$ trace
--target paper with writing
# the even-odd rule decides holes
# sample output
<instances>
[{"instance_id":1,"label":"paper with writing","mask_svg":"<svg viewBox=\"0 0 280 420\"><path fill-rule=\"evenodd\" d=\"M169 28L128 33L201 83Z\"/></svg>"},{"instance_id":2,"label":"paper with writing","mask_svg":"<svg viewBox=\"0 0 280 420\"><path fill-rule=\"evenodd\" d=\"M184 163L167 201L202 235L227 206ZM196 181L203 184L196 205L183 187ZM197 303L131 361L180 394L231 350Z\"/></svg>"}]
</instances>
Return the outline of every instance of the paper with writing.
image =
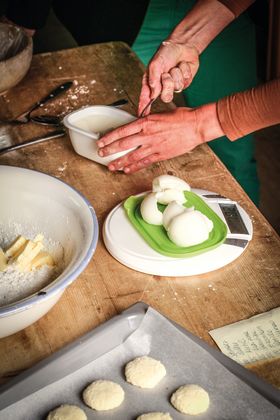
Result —
<instances>
[{"instance_id":1,"label":"paper with writing","mask_svg":"<svg viewBox=\"0 0 280 420\"><path fill-rule=\"evenodd\" d=\"M266 359L266 360L280 357L280 307L267 312L260 314L248 319L213 330L208 332L215 341L223 353L243 365L252 363Z\"/></svg>"}]
</instances>

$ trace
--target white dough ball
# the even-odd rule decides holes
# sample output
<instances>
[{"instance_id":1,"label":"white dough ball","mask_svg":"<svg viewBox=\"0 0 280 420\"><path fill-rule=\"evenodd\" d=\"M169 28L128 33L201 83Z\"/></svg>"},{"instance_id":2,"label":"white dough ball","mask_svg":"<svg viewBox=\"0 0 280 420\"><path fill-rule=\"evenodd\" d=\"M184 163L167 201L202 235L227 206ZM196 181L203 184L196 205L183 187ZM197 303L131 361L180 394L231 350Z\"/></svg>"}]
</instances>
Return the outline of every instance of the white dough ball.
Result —
<instances>
[{"instance_id":1,"label":"white dough ball","mask_svg":"<svg viewBox=\"0 0 280 420\"><path fill-rule=\"evenodd\" d=\"M175 243L176 245L184 247L195 245L203 242L208 239L209 233L213 228L213 224L211 220L210 220L198 210L184 212L173 218L168 226L167 233L171 241Z\"/></svg>"},{"instance_id":2,"label":"white dough ball","mask_svg":"<svg viewBox=\"0 0 280 420\"><path fill-rule=\"evenodd\" d=\"M166 370L164 366L161 362L157 360L147 356L142 356L144 357L139 357L129 362L125 367L125 374L127 382L132 384L141 388L154 388L166 374Z\"/></svg>"},{"instance_id":3,"label":"white dough ball","mask_svg":"<svg viewBox=\"0 0 280 420\"><path fill-rule=\"evenodd\" d=\"M163 217L162 212L160 212L157 206L157 193L149 193L151 194L147 194L141 203L140 207L140 211L143 218L147 223L155 225L162 225L162 223Z\"/></svg>"},{"instance_id":4,"label":"white dough ball","mask_svg":"<svg viewBox=\"0 0 280 420\"><path fill-rule=\"evenodd\" d=\"M153 192L157 192L166 190L167 189L175 189L181 191L190 191L190 187L188 183L187 183L183 180L175 176L169 175L161 175L153 179Z\"/></svg>"},{"instance_id":5,"label":"white dough ball","mask_svg":"<svg viewBox=\"0 0 280 420\"><path fill-rule=\"evenodd\" d=\"M172 219L180 214L181 214L186 210L188 210L184 206L176 201L172 201L165 209L163 213L163 225L166 230L167 230L170 223Z\"/></svg>"},{"instance_id":6,"label":"white dough ball","mask_svg":"<svg viewBox=\"0 0 280 420\"><path fill-rule=\"evenodd\" d=\"M48 417L47 415L47 420L87 420L87 417L85 413L79 406L65 404L60 406L49 412Z\"/></svg>"},{"instance_id":7,"label":"white dough ball","mask_svg":"<svg viewBox=\"0 0 280 420\"><path fill-rule=\"evenodd\" d=\"M172 418L169 413L157 412L152 412L150 413L143 414L139 416L138 416L136 420L172 420Z\"/></svg>"},{"instance_id":8,"label":"white dough ball","mask_svg":"<svg viewBox=\"0 0 280 420\"><path fill-rule=\"evenodd\" d=\"M97 380L88 386L83 392L83 400L89 407L99 411L111 410L119 406L123 402L124 398L124 392L121 386L114 382L106 380Z\"/></svg>"},{"instance_id":9,"label":"white dough ball","mask_svg":"<svg viewBox=\"0 0 280 420\"><path fill-rule=\"evenodd\" d=\"M172 201L176 201L183 204L184 203L187 201L183 191L175 189L165 189L164 191L160 192L157 193L157 201L162 204L168 204L172 202Z\"/></svg>"},{"instance_id":10,"label":"white dough ball","mask_svg":"<svg viewBox=\"0 0 280 420\"><path fill-rule=\"evenodd\" d=\"M172 394L171 399L171 404L180 412L185 414L196 415L203 413L208 409L210 401L208 393L204 389L198 385L190 384L192 385L184 385L180 387Z\"/></svg>"}]
</instances>

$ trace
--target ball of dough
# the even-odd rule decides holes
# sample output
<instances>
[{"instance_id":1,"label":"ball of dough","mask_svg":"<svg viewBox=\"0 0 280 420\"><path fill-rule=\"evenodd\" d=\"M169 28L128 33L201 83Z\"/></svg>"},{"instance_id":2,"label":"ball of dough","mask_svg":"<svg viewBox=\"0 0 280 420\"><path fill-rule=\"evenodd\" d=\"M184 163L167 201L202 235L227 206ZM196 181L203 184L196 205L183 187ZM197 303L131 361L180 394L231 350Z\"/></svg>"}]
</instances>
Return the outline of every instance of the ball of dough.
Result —
<instances>
[{"instance_id":1,"label":"ball of dough","mask_svg":"<svg viewBox=\"0 0 280 420\"><path fill-rule=\"evenodd\" d=\"M144 357L139 357L131 361L126 365L125 370L126 381L132 384L141 388L154 388L159 382L166 374L166 370L162 363L159 361L147 356L142 356Z\"/></svg>"},{"instance_id":2,"label":"ball of dough","mask_svg":"<svg viewBox=\"0 0 280 420\"><path fill-rule=\"evenodd\" d=\"M167 189L175 189L181 191L190 191L190 186L183 180L177 177L172 175L164 174L154 178L152 185L153 185L153 192L158 192L163 191Z\"/></svg>"},{"instance_id":3,"label":"ball of dough","mask_svg":"<svg viewBox=\"0 0 280 420\"><path fill-rule=\"evenodd\" d=\"M157 412L150 412L152 413L147 413L139 416L136 420L173 420L169 413Z\"/></svg>"},{"instance_id":4,"label":"ball of dough","mask_svg":"<svg viewBox=\"0 0 280 420\"><path fill-rule=\"evenodd\" d=\"M162 204L168 204L172 202L172 201L176 201L183 204L184 203L187 201L183 191L178 191L177 189L173 189L171 188L157 193L157 201Z\"/></svg>"},{"instance_id":5,"label":"ball of dough","mask_svg":"<svg viewBox=\"0 0 280 420\"><path fill-rule=\"evenodd\" d=\"M172 202L168 204L168 205L163 212L163 225L166 230L168 230L169 225L174 217L178 216L178 215L183 213L186 211L188 211L188 209L178 202L176 201L172 201Z\"/></svg>"},{"instance_id":6,"label":"ball of dough","mask_svg":"<svg viewBox=\"0 0 280 420\"><path fill-rule=\"evenodd\" d=\"M65 404L58 407L53 410L48 414L47 419L48 420L87 420L87 417L85 413L80 407L73 405L69 405Z\"/></svg>"},{"instance_id":7,"label":"ball of dough","mask_svg":"<svg viewBox=\"0 0 280 420\"><path fill-rule=\"evenodd\" d=\"M97 380L88 386L83 392L83 400L89 407L98 411L103 411L113 409L121 405L124 399L124 392L121 386L115 382L104 380Z\"/></svg>"},{"instance_id":8,"label":"ball of dough","mask_svg":"<svg viewBox=\"0 0 280 420\"><path fill-rule=\"evenodd\" d=\"M162 212L158 209L157 204L157 193L151 193L147 195L146 195L141 204L140 207L141 216L147 223L155 225L162 225L162 221L163 217Z\"/></svg>"},{"instance_id":9,"label":"ball of dough","mask_svg":"<svg viewBox=\"0 0 280 420\"><path fill-rule=\"evenodd\" d=\"M188 385L184 385L180 387L172 394L171 398L171 402L174 407L180 412L186 414L195 415L203 413L208 409L210 400L209 401L209 396L207 392L203 388L198 385L192 384Z\"/></svg>"},{"instance_id":10,"label":"ball of dough","mask_svg":"<svg viewBox=\"0 0 280 420\"><path fill-rule=\"evenodd\" d=\"M167 233L171 241L175 243L176 245L184 247L192 246L201 243L205 241L209 238L209 234L213 227L213 222L204 215L199 211L196 210L192 211L187 211L182 213L178 215L172 219L168 226Z\"/></svg>"}]
</instances>

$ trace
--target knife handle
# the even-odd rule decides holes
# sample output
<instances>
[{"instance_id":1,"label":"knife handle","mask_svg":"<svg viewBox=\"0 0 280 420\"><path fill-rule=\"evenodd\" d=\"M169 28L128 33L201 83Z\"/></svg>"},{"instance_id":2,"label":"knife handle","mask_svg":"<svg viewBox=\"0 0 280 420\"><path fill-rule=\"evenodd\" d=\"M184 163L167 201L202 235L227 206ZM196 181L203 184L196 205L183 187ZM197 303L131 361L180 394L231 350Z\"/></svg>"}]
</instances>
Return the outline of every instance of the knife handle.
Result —
<instances>
[{"instance_id":1,"label":"knife handle","mask_svg":"<svg viewBox=\"0 0 280 420\"><path fill-rule=\"evenodd\" d=\"M16 117L15 120L19 120L19 122L23 122L20 120L27 116L28 119L28 115L33 111L43 105L47 102L53 99L69 89L73 84L71 80L60 85L54 89L46 96L45 97L34 104L26 111ZM26 122L28 121L23 121Z\"/></svg>"},{"instance_id":2,"label":"knife handle","mask_svg":"<svg viewBox=\"0 0 280 420\"><path fill-rule=\"evenodd\" d=\"M58 96L62 93L68 90L73 84L73 83L71 80L60 85L53 90L46 96L42 99L36 103L32 109L32 111L38 107L53 99Z\"/></svg>"}]
</instances>

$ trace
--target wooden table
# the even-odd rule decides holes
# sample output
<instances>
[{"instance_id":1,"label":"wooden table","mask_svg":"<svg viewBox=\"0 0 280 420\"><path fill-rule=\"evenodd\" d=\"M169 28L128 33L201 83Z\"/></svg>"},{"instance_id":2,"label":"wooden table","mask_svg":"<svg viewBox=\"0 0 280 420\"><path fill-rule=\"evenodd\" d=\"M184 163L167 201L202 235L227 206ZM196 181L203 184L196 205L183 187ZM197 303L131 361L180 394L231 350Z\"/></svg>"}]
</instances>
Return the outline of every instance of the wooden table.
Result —
<instances>
[{"instance_id":1,"label":"wooden table","mask_svg":"<svg viewBox=\"0 0 280 420\"><path fill-rule=\"evenodd\" d=\"M159 174L168 173L184 178L194 187L214 191L238 201L248 213L253 221L254 237L248 248L238 260L219 270L205 275L180 278L171 278L147 275L136 272L120 264L109 255L100 236L96 252L88 267L66 291L56 306L45 316L33 325L14 335L0 340L0 376L2 382L22 371L138 301L144 301L209 343L215 345L208 333L212 329L264 312L280 305L280 245L279 237L219 160L206 145L199 147L191 154L157 164L142 172L131 175L120 173L111 173L104 167L75 154L67 137L4 155L0 159L0 163L35 169L51 174L67 182L82 192L94 206L101 227L108 212L123 199L132 194L136 194L149 189L153 178ZM130 104L123 108L135 114L143 67L133 53L123 43L108 43L34 56L31 69L23 81L6 95L0 98L0 118L16 116L61 82L75 79L75 86L68 93L46 106L46 113L64 113L87 104L105 104L124 97L128 98ZM271 362L261 363L251 367L260 376L276 386L280 386L280 359ZM32 124L11 128L11 134L19 141L44 133L47 129ZM155 105L154 110L160 110L162 105Z\"/></svg>"}]
</instances>

